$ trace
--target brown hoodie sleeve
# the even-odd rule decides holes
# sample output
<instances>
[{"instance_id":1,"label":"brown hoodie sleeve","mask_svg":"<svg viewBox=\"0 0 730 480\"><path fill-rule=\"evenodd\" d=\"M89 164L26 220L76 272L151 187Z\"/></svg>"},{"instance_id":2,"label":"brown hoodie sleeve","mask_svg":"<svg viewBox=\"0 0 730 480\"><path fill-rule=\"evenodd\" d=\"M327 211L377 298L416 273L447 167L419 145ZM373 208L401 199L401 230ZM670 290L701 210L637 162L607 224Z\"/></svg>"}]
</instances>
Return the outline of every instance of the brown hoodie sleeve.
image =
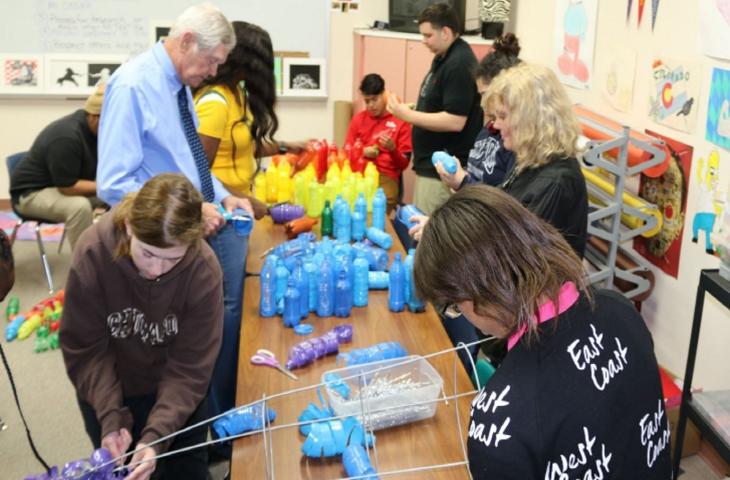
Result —
<instances>
[{"instance_id":1,"label":"brown hoodie sleeve","mask_svg":"<svg viewBox=\"0 0 730 480\"><path fill-rule=\"evenodd\" d=\"M179 322L179 332L169 349L167 361L164 368L157 393L157 399L141 435L140 441L146 444L175 432L182 427L206 394L216 359L220 350L223 328L223 299L222 272L215 256L207 244L201 244L200 265L192 275L192 280L189 286L185 308ZM166 451L173 439L152 446L159 453Z\"/></svg>"},{"instance_id":2,"label":"brown hoodie sleeve","mask_svg":"<svg viewBox=\"0 0 730 480\"><path fill-rule=\"evenodd\" d=\"M123 396L122 387L115 368L115 357L109 346L110 340L104 310L100 300L104 298L103 288L97 278L97 273L101 270L96 266L98 253L87 247L89 241L79 242L75 250L66 286L64 307L59 339L68 375L79 396L93 407L100 423L102 437L123 427L131 431L133 422L130 411L122 406Z\"/></svg>"}]
</instances>

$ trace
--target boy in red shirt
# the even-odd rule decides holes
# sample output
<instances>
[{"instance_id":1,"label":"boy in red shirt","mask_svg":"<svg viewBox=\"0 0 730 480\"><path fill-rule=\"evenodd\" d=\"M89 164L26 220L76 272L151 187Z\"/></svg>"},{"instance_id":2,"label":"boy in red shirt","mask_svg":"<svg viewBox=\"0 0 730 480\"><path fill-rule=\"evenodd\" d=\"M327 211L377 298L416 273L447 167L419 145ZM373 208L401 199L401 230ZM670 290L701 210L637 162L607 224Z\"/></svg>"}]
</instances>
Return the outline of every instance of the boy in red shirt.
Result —
<instances>
[{"instance_id":1,"label":"boy in red shirt","mask_svg":"<svg viewBox=\"0 0 730 480\"><path fill-rule=\"evenodd\" d=\"M353 147L358 140L363 145L363 156L367 159L374 162L380 174L379 186L383 189L387 199L387 211L390 212L396 205L400 194L399 183L401 172L408 166L412 150L411 141L411 125L395 117L386 110L387 99L385 95L385 86L383 78L377 74L368 74L363 79L359 88L365 103L365 110L355 114L350 123L345 144Z\"/></svg>"}]
</instances>

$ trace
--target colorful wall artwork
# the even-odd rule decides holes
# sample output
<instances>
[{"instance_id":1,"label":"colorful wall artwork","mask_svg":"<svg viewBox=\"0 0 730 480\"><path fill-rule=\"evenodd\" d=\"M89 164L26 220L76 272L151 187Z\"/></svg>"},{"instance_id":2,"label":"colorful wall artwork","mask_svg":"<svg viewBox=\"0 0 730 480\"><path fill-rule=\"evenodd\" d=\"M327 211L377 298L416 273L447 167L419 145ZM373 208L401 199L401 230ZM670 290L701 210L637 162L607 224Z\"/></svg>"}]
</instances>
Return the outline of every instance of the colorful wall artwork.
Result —
<instances>
[{"instance_id":1,"label":"colorful wall artwork","mask_svg":"<svg viewBox=\"0 0 730 480\"><path fill-rule=\"evenodd\" d=\"M656 178L641 176L639 191L639 196L652 203L657 205L662 215L662 228L656 235L650 238L637 237L634 241L634 249L650 262L672 277L677 278L678 274L682 239L686 216L688 179L690 178L693 147L654 132L647 129L646 133L662 140L668 144L672 152L672 157L664 174Z\"/></svg>"},{"instance_id":2,"label":"colorful wall artwork","mask_svg":"<svg viewBox=\"0 0 730 480\"><path fill-rule=\"evenodd\" d=\"M696 163L694 174L697 192L695 212L692 221L692 242L701 245L709 255L714 255L715 250L711 235L720 226L717 220L723 211L724 203L724 195L720 188L720 172L721 166L719 150L714 149L700 156Z\"/></svg>"},{"instance_id":3,"label":"colorful wall artwork","mask_svg":"<svg viewBox=\"0 0 730 480\"><path fill-rule=\"evenodd\" d=\"M698 31L700 52L706 55L723 59L730 59L730 0L699 0L699 26Z\"/></svg>"},{"instance_id":4,"label":"colorful wall artwork","mask_svg":"<svg viewBox=\"0 0 730 480\"><path fill-rule=\"evenodd\" d=\"M555 21L555 35L554 46L555 64L559 78L566 85L582 89L590 89L593 72L593 60L596 30L597 8L597 0L558 0Z\"/></svg>"},{"instance_id":5,"label":"colorful wall artwork","mask_svg":"<svg viewBox=\"0 0 730 480\"><path fill-rule=\"evenodd\" d=\"M713 71L710 91L709 95L706 125L706 139L711 142L723 148L730 150L730 70L726 70L714 67Z\"/></svg>"},{"instance_id":6,"label":"colorful wall artwork","mask_svg":"<svg viewBox=\"0 0 730 480\"><path fill-rule=\"evenodd\" d=\"M649 116L653 121L684 132L690 133L694 131L696 124L698 106L699 84L699 78L697 66L693 63L674 59L658 58L653 61L649 101Z\"/></svg>"},{"instance_id":7,"label":"colorful wall artwork","mask_svg":"<svg viewBox=\"0 0 730 480\"><path fill-rule=\"evenodd\" d=\"M631 113L634 87L637 54L632 48L610 54L607 61L603 66L603 70L599 84L604 98L614 109L624 112Z\"/></svg>"}]
</instances>

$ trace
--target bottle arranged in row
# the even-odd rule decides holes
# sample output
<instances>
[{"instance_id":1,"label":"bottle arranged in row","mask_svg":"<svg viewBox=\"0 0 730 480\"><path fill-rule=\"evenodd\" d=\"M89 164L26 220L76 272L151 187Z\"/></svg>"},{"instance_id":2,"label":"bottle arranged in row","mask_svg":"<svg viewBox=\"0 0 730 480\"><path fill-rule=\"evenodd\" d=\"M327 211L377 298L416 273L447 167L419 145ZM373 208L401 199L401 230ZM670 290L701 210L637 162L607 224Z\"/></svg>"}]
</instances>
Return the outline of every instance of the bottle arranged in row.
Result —
<instances>
[{"instance_id":1,"label":"bottle arranged in row","mask_svg":"<svg viewBox=\"0 0 730 480\"><path fill-rule=\"evenodd\" d=\"M417 295L415 287L413 271L414 271L414 263L415 249L411 248L408 252L404 265L405 266L406 282L405 281L406 302L410 311L416 313L425 311L425 304Z\"/></svg>"},{"instance_id":2,"label":"bottle arranged in row","mask_svg":"<svg viewBox=\"0 0 730 480\"><path fill-rule=\"evenodd\" d=\"M401 260L401 256L400 252L395 252L394 259L391 264L389 272L389 310L395 312L400 312L404 310L405 306L405 271Z\"/></svg>"}]
</instances>

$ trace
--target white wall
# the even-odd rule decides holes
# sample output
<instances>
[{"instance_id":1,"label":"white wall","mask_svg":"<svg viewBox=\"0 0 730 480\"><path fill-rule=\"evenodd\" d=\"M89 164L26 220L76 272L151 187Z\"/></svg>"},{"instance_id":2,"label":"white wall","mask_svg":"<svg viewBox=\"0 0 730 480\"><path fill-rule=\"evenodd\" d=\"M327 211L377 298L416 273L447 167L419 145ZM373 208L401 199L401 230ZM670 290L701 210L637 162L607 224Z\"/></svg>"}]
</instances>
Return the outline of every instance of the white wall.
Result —
<instances>
[{"instance_id":1,"label":"white wall","mask_svg":"<svg viewBox=\"0 0 730 480\"><path fill-rule=\"evenodd\" d=\"M628 28L625 22L626 1L599 1L598 24L594 62L599 67L603 55L618 47L637 47L638 58L634 96L634 112L622 115L605 104L597 91L583 92L568 88L572 98L603 114L641 130L647 127L694 146L696 152L705 151L704 128L711 69L714 65L730 66L697 54L696 44L698 12L695 2L662 2L656 29L652 34L650 27L651 3L647 2L641 29L635 27L635 13ZM353 60L353 29L369 26L375 19L387 20L387 0L368 0L359 2L360 11L356 13L333 13L331 19L329 70L329 99L325 101L282 101L279 106L281 124L280 137L291 139L332 137L332 107L334 100L351 100ZM698 277L700 268L715 268L719 261L705 254L703 248L690 242L691 231L685 227L679 276L676 280L655 269L656 286L651 298L644 303L643 315L654 336L658 361L672 372L683 376ZM698 60L702 66L702 83L697 127L693 135L683 134L650 122L645 114L645 102L649 87L648 77L651 59L656 55ZM16 100L0 99L0 156L28 148L38 131L49 122L80 106L81 101L45 100ZM714 301L707 301L694 384L710 388L730 388L730 377L726 369L730 339L730 313ZM513 29L523 43L523 59L534 62L550 63L552 56L555 0L514 0L513 5ZM696 198L695 183L690 181L687 217L691 223ZM7 197L7 175L4 168L0 172L0 197ZM728 184L727 163L730 159L730 153L722 150L724 185Z\"/></svg>"},{"instance_id":2,"label":"white wall","mask_svg":"<svg viewBox=\"0 0 730 480\"><path fill-rule=\"evenodd\" d=\"M730 67L730 62L722 62L700 55L697 48L698 2L661 2L655 32L651 32L651 2L647 2L641 27L636 28L636 10L632 15L630 25L626 25L626 1L599 1L598 22L594 60L597 74L601 66L601 59L613 50L624 47L634 48L638 54L632 113L624 114L613 109L605 102L595 86L591 91L568 90L573 99L596 111L641 131L648 128L693 146L696 150L692 166L709 145L703 138L712 66ZM642 313L654 336L656 354L660 364L682 377L684 372L699 272L703 268L717 268L720 260L705 254L701 237L699 245L691 242L691 224L696 202L696 182L688 178L690 187L678 279L671 277L654 268L657 281L652 297L644 303ZM654 123L647 118L651 62L656 55L697 61L701 67L701 87L697 125L694 134L685 134ZM730 388L730 378L726 366L730 356L730 313L713 300L706 301L694 384L710 389ZM522 57L528 61L549 64L553 59L555 0L519 0L514 12L515 30L523 46ZM730 153L715 146L722 153L721 185L728 185Z\"/></svg>"}]
</instances>

